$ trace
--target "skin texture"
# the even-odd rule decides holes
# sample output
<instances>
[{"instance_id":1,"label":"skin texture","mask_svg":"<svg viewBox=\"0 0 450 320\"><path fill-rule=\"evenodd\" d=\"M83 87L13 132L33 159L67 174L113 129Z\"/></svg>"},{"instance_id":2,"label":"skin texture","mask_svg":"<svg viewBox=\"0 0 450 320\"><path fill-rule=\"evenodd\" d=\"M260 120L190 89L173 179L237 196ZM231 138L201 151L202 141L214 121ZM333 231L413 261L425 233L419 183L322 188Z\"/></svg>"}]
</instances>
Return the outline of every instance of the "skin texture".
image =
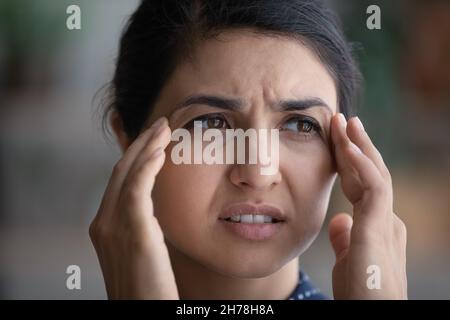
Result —
<instances>
[{"instance_id":1,"label":"skin texture","mask_svg":"<svg viewBox=\"0 0 450 320\"><path fill-rule=\"evenodd\" d=\"M307 47L292 39L257 35L246 29L222 32L219 39L210 39L197 44L191 59L181 62L163 89L148 121L148 126L164 116L159 128L146 129L135 141L128 140L118 114L112 115L112 125L124 154L115 167L98 213L91 225L90 233L100 261L109 298L191 299L286 299L296 285L298 274L298 257L308 248L320 231L327 211L331 190L337 175L341 175L343 191L354 207L353 219L348 215L337 215L330 223L330 240L338 258L333 273L334 298L406 298L405 248L406 232L404 225L392 211L392 188L389 173L376 149L356 118L347 125L339 122L335 84L327 69ZM260 165L174 165L169 156L175 142L170 142L170 131L184 126L194 119L211 113L220 114L220 128L280 129L280 164L278 174L267 176L260 175ZM218 221L219 214L227 205L238 202L270 204L279 208L286 216L281 232L269 241L256 242L240 239L224 230ZM244 104L240 110L226 110L202 104L176 109L182 100L198 93L241 100ZM276 107L278 100L293 100L319 98L326 106L316 106L300 111L282 111ZM382 273L382 290L368 290L366 286L366 267L373 264L380 266ZM305 116L314 119L320 129L316 131L304 125ZM217 122L204 120L205 125ZM158 154L158 147L166 150Z\"/></svg>"}]
</instances>

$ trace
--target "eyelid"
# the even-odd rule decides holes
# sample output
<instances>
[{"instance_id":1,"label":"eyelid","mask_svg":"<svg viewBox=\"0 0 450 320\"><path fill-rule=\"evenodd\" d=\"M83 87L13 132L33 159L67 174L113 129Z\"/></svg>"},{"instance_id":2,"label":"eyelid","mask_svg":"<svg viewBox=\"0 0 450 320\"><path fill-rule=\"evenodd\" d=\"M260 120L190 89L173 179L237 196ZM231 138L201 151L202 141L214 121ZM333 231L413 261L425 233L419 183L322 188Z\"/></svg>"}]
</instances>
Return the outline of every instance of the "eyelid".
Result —
<instances>
[{"instance_id":1,"label":"eyelid","mask_svg":"<svg viewBox=\"0 0 450 320\"><path fill-rule=\"evenodd\" d=\"M312 116L296 113L289 113L281 122L281 126L287 122L296 119L309 121L313 125L313 129L321 136L325 132L320 124L321 123ZM213 112L209 113L202 114L193 118L182 125L181 127L189 129L193 127L193 121L202 121L208 118L219 117L223 119L228 127L230 128L232 127L228 118L223 112Z\"/></svg>"},{"instance_id":2,"label":"eyelid","mask_svg":"<svg viewBox=\"0 0 450 320\"><path fill-rule=\"evenodd\" d=\"M229 122L227 118L223 113L217 112L211 112L213 113L208 113L200 115L192 119L185 123L182 127L188 129L192 128L193 126L194 121L203 121L204 119L216 117L221 117L225 122L228 127L231 127Z\"/></svg>"},{"instance_id":3,"label":"eyelid","mask_svg":"<svg viewBox=\"0 0 450 320\"><path fill-rule=\"evenodd\" d=\"M294 113L292 113L285 118L283 119L282 124L287 123L285 122L291 121L295 119L301 120L305 120L310 121L314 128L319 134L323 132L323 130L319 122L313 117L305 115Z\"/></svg>"}]
</instances>

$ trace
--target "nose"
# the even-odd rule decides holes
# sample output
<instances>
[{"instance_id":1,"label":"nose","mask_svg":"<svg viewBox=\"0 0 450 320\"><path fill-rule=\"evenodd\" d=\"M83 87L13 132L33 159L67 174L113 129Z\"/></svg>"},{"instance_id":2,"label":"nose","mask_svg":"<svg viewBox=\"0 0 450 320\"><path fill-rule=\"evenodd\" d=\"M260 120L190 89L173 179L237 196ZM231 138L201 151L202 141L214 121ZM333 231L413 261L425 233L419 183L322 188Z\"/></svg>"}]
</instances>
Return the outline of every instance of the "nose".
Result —
<instances>
[{"instance_id":1,"label":"nose","mask_svg":"<svg viewBox=\"0 0 450 320\"><path fill-rule=\"evenodd\" d=\"M263 116L260 109L256 108L253 113L253 118L248 125L247 130L254 130L254 140L250 139L245 139L245 162L238 161L233 164L229 174L230 181L239 188L257 191L266 191L272 189L282 181L282 176L279 167L279 136L271 131L269 132L270 125ZM237 155L239 146L235 144L235 158ZM251 157L254 161L249 161Z\"/></svg>"},{"instance_id":2,"label":"nose","mask_svg":"<svg viewBox=\"0 0 450 320\"><path fill-rule=\"evenodd\" d=\"M258 162L257 164L236 164L232 166L230 174L230 179L233 184L242 189L248 189L255 190L259 191L270 190L280 183L282 179L280 171L277 169L275 173L270 175L265 175L261 174L262 165Z\"/></svg>"}]
</instances>

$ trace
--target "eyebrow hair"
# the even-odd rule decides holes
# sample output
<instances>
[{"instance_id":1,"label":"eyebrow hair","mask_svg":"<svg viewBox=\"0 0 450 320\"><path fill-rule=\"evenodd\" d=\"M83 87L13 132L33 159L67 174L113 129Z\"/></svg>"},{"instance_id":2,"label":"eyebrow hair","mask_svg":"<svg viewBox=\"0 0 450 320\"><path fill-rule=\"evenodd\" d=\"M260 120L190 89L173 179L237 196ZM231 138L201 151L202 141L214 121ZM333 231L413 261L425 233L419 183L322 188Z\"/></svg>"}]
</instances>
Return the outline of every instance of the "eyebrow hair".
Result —
<instances>
[{"instance_id":1,"label":"eyebrow hair","mask_svg":"<svg viewBox=\"0 0 450 320\"><path fill-rule=\"evenodd\" d=\"M231 110L235 110L243 108L244 104L242 100L236 99L232 99L223 97L207 95L191 95L181 103L180 102L179 108L187 107L193 104L198 104L207 105L223 109Z\"/></svg>"},{"instance_id":2,"label":"eyebrow hair","mask_svg":"<svg viewBox=\"0 0 450 320\"><path fill-rule=\"evenodd\" d=\"M200 95L192 95L187 98L180 103L175 110L187 107L194 104L201 104L228 110L235 111L243 108L245 104L241 99L236 99L217 96L198 94ZM308 109L314 107L323 107L327 109L332 113L331 108L321 99L317 97L309 98L295 100L283 100L279 101L275 104L276 108L282 111L299 111Z\"/></svg>"}]
</instances>

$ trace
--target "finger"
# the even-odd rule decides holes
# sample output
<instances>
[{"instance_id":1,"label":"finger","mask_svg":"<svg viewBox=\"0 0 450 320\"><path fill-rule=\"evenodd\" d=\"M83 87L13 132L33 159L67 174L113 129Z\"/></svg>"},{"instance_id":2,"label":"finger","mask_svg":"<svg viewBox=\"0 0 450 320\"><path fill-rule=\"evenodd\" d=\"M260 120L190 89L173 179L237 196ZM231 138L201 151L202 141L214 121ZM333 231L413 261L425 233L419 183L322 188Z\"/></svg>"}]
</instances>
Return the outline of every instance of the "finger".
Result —
<instances>
[{"instance_id":1,"label":"finger","mask_svg":"<svg viewBox=\"0 0 450 320\"><path fill-rule=\"evenodd\" d=\"M164 162L165 156L164 150L170 142L171 133L170 128L166 125L162 131L150 141L146 145L136 159L125 180L123 187L129 189L128 191L132 191L137 196L150 198L151 193L157 173L160 171Z\"/></svg>"},{"instance_id":2,"label":"finger","mask_svg":"<svg viewBox=\"0 0 450 320\"><path fill-rule=\"evenodd\" d=\"M353 220L349 214L345 213L339 213L332 218L329 224L329 238L336 256L337 261L343 258L348 250L350 246L351 238L351 231Z\"/></svg>"},{"instance_id":3,"label":"finger","mask_svg":"<svg viewBox=\"0 0 450 320\"><path fill-rule=\"evenodd\" d=\"M108 207L115 207L121 187L126 176L135 158L146 144L158 130L162 126L167 122L167 118L163 117L157 120L150 128L141 133L125 152L120 160L116 164L114 167L113 172L106 188L100 207L99 212L109 212Z\"/></svg>"},{"instance_id":4,"label":"finger","mask_svg":"<svg viewBox=\"0 0 450 320\"><path fill-rule=\"evenodd\" d=\"M381 176L376 166L349 138L346 131L346 122L344 117L342 114L338 114L334 125L336 150L337 156L341 162L340 166L343 168L341 175L350 170L347 168L354 168L359 176L363 189L373 189L373 190L385 187Z\"/></svg>"},{"instance_id":5,"label":"finger","mask_svg":"<svg viewBox=\"0 0 450 320\"><path fill-rule=\"evenodd\" d=\"M147 130L142 134L132 143L123 156L121 160L119 160L119 171L116 177L117 183L121 184L135 161L136 157L139 155L142 150L154 137L159 135L163 129L164 130L167 125L167 120L165 117L161 117Z\"/></svg>"},{"instance_id":6,"label":"finger","mask_svg":"<svg viewBox=\"0 0 450 320\"><path fill-rule=\"evenodd\" d=\"M359 183L359 178L356 171L345 158L345 154L341 151L348 147L349 141L348 137L344 134L347 124L345 118L342 114L337 114L332 118L331 125L331 133L332 141L334 145L334 156L336 160L337 168L340 175L354 180L354 183Z\"/></svg>"},{"instance_id":7,"label":"finger","mask_svg":"<svg viewBox=\"0 0 450 320\"><path fill-rule=\"evenodd\" d=\"M355 207L353 220L358 222L358 226L364 227L370 225L370 230L382 230L386 222L386 215L389 210L388 206L391 202L391 198L385 180L380 174L378 169L375 165L355 144L351 142L347 135L345 127L345 118L341 115L337 115L335 120L332 124L334 132L334 138L336 142L336 153L341 160L344 163L337 167L354 168L358 176L358 184L351 181L352 177L348 178L350 169L339 171L341 177L343 190L346 196Z\"/></svg>"},{"instance_id":8,"label":"finger","mask_svg":"<svg viewBox=\"0 0 450 320\"><path fill-rule=\"evenodd\" d=\"M348 121L347 130L347 134L351 141L356 144L359 148L367 157L373 161L375 165L378 169L381 175L390 180L390 175L388 170L380 153L375 146L366 132L362 123L358 117L353 117Z\"/></svg>"}]
</instances>

